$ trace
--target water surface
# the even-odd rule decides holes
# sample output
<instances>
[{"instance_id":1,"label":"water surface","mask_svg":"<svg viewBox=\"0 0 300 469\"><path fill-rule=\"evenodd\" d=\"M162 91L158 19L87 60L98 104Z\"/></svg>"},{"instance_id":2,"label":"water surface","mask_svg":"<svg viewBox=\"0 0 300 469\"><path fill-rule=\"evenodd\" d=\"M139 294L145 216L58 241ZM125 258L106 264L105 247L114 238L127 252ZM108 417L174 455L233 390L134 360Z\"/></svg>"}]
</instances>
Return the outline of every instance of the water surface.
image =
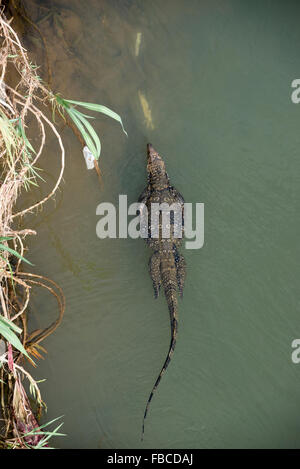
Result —
<instances>
[{"instance_id":1,"label":"water surface","mask_svg":"<svg viewBox=\"0 0 300 469\"><path fill-rule=\"evenodd\" d=\"M30 259L36 266L34 271L54 279L62 286L68 306L62 326L44 343L49 353L33 374L39 379L48 378L41 388L49 409L46 419L64 415L66 437L55 441L56 446L68 448L165 448L300 447L300 369L291 362L291 340L300 337L299 296L299 136L300 108L292 104L290 83L299 72L299 25L300 5L297 1L177 0L110 0L81 2L53 1L55 8L50 12L31 1L25 2L31 17L37 21L48 43L54 88L67 98L104 104L121 114L129 135L127 140L116 122L102 116L94 124L102 139L101 165L104 184L102 190L94 172L87 171L78 142L68 129L62 130L68 157L64 183L56 197L36 218L26 217L26 225L38 229L38 236L30 241ZM147 266L150 253L142 240L120 239L99 240L96 236L96 206L103 201L117 203L119 194L127 194L129 203L136 201L146 182L146 144L152 142L165 159L171 180L188 202L205 202L205 245L201 250L185 250L188 269L184 298L179 307L180 319L178 344L172 361L152 402L146 424L145 441L140 443L141 427L145 404L168 350L170 329L167 307L163 296L155 302ZM56 315L55 302L36 290L31 310L32 322L45 326ZM40 188L43 194L53 184L59 169L59 156L55 141L51 139L42 163L50 184ZM41 61L45 59L38 35L28 31L27 40ZM32 193L28 201L39 195Z\"/></svg>"}]
</instances>

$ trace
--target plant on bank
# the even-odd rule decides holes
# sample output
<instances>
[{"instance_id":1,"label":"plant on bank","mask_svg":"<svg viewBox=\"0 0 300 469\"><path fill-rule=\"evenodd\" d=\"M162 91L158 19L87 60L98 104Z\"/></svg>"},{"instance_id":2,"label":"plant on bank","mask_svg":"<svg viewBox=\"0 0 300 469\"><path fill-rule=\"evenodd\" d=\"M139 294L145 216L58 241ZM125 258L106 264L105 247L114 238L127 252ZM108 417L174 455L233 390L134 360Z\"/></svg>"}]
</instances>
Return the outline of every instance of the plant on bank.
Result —
<instances>
[{"instance_id":1,"label":"plant on bank","mask_svg":"<svg viewBox=\"0 0 300 469\"><path fill-rule=\"evenodd\" d=\"M25 50L22 46L16 33L1 11L0 16L1 53L0 58L0 410L4 424L0 434L0 448L10 448L37 449L50 448L49 441L53 436L63 436L59 431L63 422L50 431L49 428L57 419L39 426L38 418L46 407L40 393L39 382L19 363L24 355L33 363L31 356L40 357L39 350L45 351L40 343L58 328L64 314L65 300L61 289L54 281L40 275L24 271L23 267L31 264L24 256L24 238L35 233L32 229L20 229L18 223L13 223L25 214L43 206L48 200L54 196L62 180L65 166L65 151L61 136L56 127L54 115L58 114L66 121L70 120L81 137L80 142L85 144L97 162L101 153L101 141L90 122L93 117L85 114L78 108L103 114L119 122L123 131L127 135L120 116L110 109L101 105L65 99L52 93L37 74L37 68L29 61ZM38 186L40 181L44 181L40 174L38 163L45 147L47 131L54 133L59 149L57 154L61 162L59 174L52 190L43 198L29 207L14 213L17 199L22 189L28 190L33 186ZM30 332L27 326L27 310L30 300L30 295L32 287L40 287L51 293L57 301L59 314L56 319L44 329ZM7 67L14 70L18 78L18 85L14 87L5 82ZM53 111L53 120L49 119L40 106L41 102L49 104ZM29 391L34 401L30 401L22 383L25 378L29 384ZM29 139L26 134L29 123L34 140Z\"/></svg>"}]
</instances>

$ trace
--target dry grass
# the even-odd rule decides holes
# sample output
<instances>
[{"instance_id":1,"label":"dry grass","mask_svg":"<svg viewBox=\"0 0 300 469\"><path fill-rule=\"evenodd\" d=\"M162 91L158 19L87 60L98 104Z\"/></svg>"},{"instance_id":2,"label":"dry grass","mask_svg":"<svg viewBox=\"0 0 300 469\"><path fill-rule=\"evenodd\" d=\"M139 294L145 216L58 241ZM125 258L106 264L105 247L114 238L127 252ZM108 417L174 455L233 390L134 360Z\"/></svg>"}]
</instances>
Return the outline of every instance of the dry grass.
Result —
<instances>
[{"instance_id":1,"label":"dry grass","mask_svg":"<svg viewBox=\"0 0 300 469\"><path fill-rule=\"evenodd\" d=\"M23 330L19 335L16 329L11 332L18 336L26 352L39 359L42 347L37 344L54 331L61 321L65 306L62 292L55 282L35 274L24 272L24 247L25 237L36 233L29 228L19 230L15 228L17 219L41 206L54 195L62 180L65 162L65 152L61 138L55 126L43 111L45 105L51 104L54 96L41 81L34 66L30 63L26 52L13 28L2 13L0 17L0 175L0 242L0 303L0 317L10 321L11 325ZM15 344L0 336L2 347L0 354L0 401L2 417L2 424L0 430L0 447L19 448L27 448L39 446L45 437L42 432L34 433L39 428L37 418L44 405L37 384L28 371L20 364L23 355ZM58 148L57 156L61 162L60 173L52 190L46 197L18 213L14 212L17 200L22 191L38 181L37 164L45 146L47 129L53 132L57 140ZM31 288L41 286L57 298L59 313L58 317L48 328L30 333L27 328L26 312L30 301ZM36 404L34 412L22 383L24 379L28 380ZM25 135L30 121L30 132L35 135L35 150Z\"/></svg>"}]
</instances>

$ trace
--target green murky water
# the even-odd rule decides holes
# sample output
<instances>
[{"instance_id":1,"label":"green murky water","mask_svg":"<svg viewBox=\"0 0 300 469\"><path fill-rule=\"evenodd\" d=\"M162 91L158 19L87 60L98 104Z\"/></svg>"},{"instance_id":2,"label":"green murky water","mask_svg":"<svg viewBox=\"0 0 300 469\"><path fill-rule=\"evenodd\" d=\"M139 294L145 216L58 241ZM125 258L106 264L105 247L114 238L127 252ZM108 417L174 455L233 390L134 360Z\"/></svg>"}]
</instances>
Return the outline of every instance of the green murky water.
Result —
<instances>
[{"instance_id":1,"label":"green murky water","mask_svg":"<svg viewBox=\"0 0 300 469\"><path fill-rule=\"evenodd\" d=\"M65 181L56 197L37 218L26 217L26 226L37 227L38 235L30 244L30 258L36 266L34 271L53 278L63 287L67 302L65 318L61 328L44 343L49 353L34 373L37 378L48 378L41 390L49 408L47 420L63 414L67 436L56 441L56 446L79 448L127 448L300 447L300 368L291 361L291 340L300 337L299 290L299 137L300 107L290 102L291 82L299 73L300 3L295 1L182 0L80 1L54 1L52 11L35 5L49 6L47 2L25 2L48 42L54 89L68 98L105 104L121 114L129 135L127 140L116 122L103 117L94 124L102 139L101 167L105 186L101 189L95 173L86 170L80 147L69 130L63 131L67 153ZM117 203L119 194L127 194L130 203L135 201L146 183L145 144L152 141L165 159L171 180L189 202L205 202L205 245L201 250L185 250L188 269L184 300L180 303L180 332L175 355L152 402L146 424L145 441L140 443L141 424L146 400L167 353L170 333L168 313L164 297L155 302L147 266L150 253L142 240L99 240L96 236L96 206L103 201ZM32 315L34 324L45 325L56 315L55 302L37 290L33 298ZM59 155L52 140L42 163L49 180L49 187L41 186L43 194L53 184L59 168ZM29 33L27 39L32 46L41 40ZM44 55L39 47L40 61Z\"/></svg>"}]
</instances>

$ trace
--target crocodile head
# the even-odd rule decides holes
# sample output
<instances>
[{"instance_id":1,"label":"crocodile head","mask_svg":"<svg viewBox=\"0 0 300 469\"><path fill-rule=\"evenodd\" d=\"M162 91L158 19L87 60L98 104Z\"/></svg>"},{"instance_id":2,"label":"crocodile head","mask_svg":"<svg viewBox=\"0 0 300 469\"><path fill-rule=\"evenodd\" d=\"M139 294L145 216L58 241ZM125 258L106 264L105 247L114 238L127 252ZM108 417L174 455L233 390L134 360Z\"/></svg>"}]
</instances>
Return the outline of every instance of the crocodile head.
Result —
<instances>
[{"instance_id":1,"label":"crocodile head","mask_svg":"<svg viewBox=\"0 0 300 469\"><path fill-rule=\"evenodd\" d=\"M147 145L147 169L150 180L154 187L159 188L163 188L169 186L169 180L168 176L166 172L165 164L162 158L149 142Z\"/></svg>"}]
</instances>

